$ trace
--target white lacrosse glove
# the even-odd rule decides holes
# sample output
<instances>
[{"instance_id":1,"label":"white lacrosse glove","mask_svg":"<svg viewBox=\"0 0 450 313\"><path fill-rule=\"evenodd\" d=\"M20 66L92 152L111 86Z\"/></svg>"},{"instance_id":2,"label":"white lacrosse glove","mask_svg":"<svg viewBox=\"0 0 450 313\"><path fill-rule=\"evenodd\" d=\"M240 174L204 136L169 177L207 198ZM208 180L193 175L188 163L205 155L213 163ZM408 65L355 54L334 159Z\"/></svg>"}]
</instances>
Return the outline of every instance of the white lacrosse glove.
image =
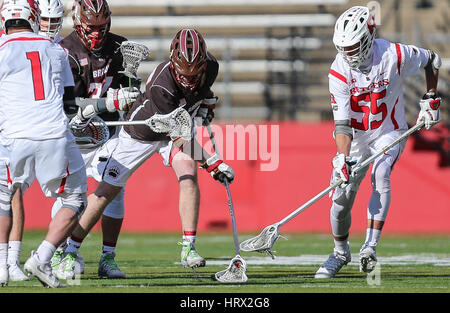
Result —
<instances>
[{"instance_id":1,"label":"white lacrosse glove","mask_svg":"<svg viewBox=\"0 0 450 313\"><path fill-rule=\"evenodd\" d=\"M351 167L352 163L350 161L350 157L346 156L342 153L338 153L333 159L332 162L334 170L337 174L337 177L343 179L343 183L338 187L344 188L348 185L350 180L351 174Z\"/></svg>"},{"instance_id":2,"label":"white lacrosse glove","mask_svg":"<svg viewBox=\"0 0 450 313\"><path fill-rule=\"evenodd\" d=\"M114 112L119 110L124 111L128 110L131 106L136 100L140 94L139 90L135 87L127 87L115 89L109 88L107 92L106 103L106 107L109 112Z\"/></svg>"},{"instance_id":3,"label":"white lacrosse glove","mask_svg":"<svg viewBox=\"0 0 450 313\"><path fill-rule=\"evenodd\" d=\"M226 179L230 185L234 179L234 172L232 168L221 160L217 154L215 154L205 161L200 167L206 169L208 173L210 173L213 178L221 183L225 186L225 181Z\"/></svg>"},{"instance_id":4,"label":"white lacrosse glove","mask_svg":"<svg viewBox=\"0 0 450 313\"><path fill-rule=\"evenodd\" d=\"M218 98L216 97L211 97L213 98L204 99L201 104L199 110L197 111L196 118L199 118L199 121L197 122L197 119L195 119L198 125L199 126L205 126L209 125L214 117L214 111Z\"/></svg>"},{"instance_id":5,"label":"white lacrosse glove","mask_svg":"<svg viewBox=\"0 0 450 313\"><path fill-rule=\"evenodd\" d=\"M424 126L427 131L433 126L441 121L441 117L439 109L441 102L441 98L437 97L436 93L432 92L427 92L419 102L420 107L420 111L417 120L416 124L422 121L426 122Z\"/></svg>"}]
</instances>

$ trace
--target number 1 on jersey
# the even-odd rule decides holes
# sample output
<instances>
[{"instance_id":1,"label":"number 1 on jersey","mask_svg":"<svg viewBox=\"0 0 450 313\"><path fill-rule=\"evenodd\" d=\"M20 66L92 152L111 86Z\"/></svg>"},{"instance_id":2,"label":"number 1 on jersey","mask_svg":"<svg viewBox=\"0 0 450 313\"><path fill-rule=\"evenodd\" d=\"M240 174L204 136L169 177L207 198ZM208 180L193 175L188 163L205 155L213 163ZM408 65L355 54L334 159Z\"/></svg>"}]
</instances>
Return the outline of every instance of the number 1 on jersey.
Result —
<instances>
[{"instance_id":1,"label":"number 1 on jersey","mask_svg":"<svg viewBox=\"0 0 450 313\"><path fill-rule=\"evenodd\" d=\"M44 87L43 83L40 56L38 51L35 51L31 52L27 52L26 55L28 60L30 61L32 69L32 74L34 89L35 100L37 101L46 99L45 98Z\"/></svg>"}]
</instances>

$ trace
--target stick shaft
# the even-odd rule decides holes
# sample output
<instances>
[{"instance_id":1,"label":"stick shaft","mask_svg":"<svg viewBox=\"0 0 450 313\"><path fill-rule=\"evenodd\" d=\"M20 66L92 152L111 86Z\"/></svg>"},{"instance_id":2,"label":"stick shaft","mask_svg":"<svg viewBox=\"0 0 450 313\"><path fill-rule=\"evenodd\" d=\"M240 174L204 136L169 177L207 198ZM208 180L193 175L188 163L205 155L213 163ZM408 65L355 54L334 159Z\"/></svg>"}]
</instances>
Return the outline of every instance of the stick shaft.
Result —
<instances>
[{"instance_id":1,"label":"stick shaft","mask_svg":"<svg viewBox=\"0 0 450 313\"><path fill-rule=\"evenodd\" d=\"M228 182L229 181L225 180L225 184L227 192L228 198L228 204L231 218L232 224L233 233L234 243L236 255L240 255L240 251L238 237L236 222L234 211L234 209Z\"/></svg>"},{"instance_id":2,"label":"stick shaft","mask_svg":"<svg viewBox=\"0 0 450 313\"><path fill-rule=\"evenodd\" d=\"M424 126L424 122L420 122L406 131L399 137L391 143L387 145L379 151L359 164L358 163L353 171L354 173L369 165L373 161L385 152L393 147L397 144L409 137L410 135ZM310 206L327 194L335 188L339 186L344 180L340 179L328 187L297 209L280 221L279 224L280 226L286 223Z\"/></svg>"},{"instance_id":3,"label":"stick shaft","mask_svg":"<svg viewBox=\"0 0 450 313\"><path fill-rule=\"evenodd\" d=\"M147 120L139 120L135 121L105 121L105 125L110 126L118 126L135 125L147 125Z\"/></svg>"},{"instance_id":4,"label":"stick shaft","mask_svg":"<svg viewBox=\"0 0 450 313\"><path fill-rule=\"evenodd\" d=\"M229 185L227 180L225 180L225 185L227 193L228 199L228 203L232 224L233 234L235 249L236 255L240 255L240 250L239 245L237 229L235 217L233 204L230 190ZM217 148L216 142L211 128L209 124L206 127L214 150L216 154L220 157L220 153Z\"/></svg>"}]
</instances>

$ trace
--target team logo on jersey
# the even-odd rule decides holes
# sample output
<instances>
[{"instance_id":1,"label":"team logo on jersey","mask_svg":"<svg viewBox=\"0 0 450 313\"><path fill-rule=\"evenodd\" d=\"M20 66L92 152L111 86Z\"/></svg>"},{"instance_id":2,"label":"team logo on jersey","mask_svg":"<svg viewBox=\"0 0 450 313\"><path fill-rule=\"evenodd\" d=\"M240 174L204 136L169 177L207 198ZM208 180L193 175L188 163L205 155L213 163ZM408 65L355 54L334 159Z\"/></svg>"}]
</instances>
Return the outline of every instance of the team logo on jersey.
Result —
<instances>
[{"instance_id":1,"label":"team logo on jersey","mask_svg":"<svg viewBox=\"0 0 450 313\"><path fill-rule=\"evenodd\" d=\"M354 94L359 94L369 92L375 89L378 89L384 86L390 85L388 84L390 83L389 79L382 79L381 81L377 82L373 82L366 87L360 87L356 86L350 89L350 93L353 95Z\"/></svg>"},{"instance_id":2,"label":"team logo on jersey","mask_svg":"<svg viewBox=\"0 0 450 313\"><path fill-rule=\"evenodd\" d=\"M84 59L79 59L79 62L80 66L84 66L88 65L88 61L87 58L82 58Z\"/></svg>"},{"instance_id":3,"label":"team logo on jersey","mask_svg":"<svg viewBox=\"0 0 450 313\"><path fill-rule=\"evenodd\" d=\"M330 100L331 104L336 104L335 96L331 93L330 94Z\"/></svg>"},{"instance_id":4,"label":"team logo on jersey","mask_svg":"<svg viewBox=\"0 0 450 313\"><path fill-rule=\"evenodd\" d=\"M107 65L103 68L96 70L93 71L93 75L94 79L99 78L103 76L108 72L109 68L109 64Z\"/></svg>"},{"instance_id":5,"label":"team logo on jersey","mask_svg":"<svg viewBox=\"0 0 450 313\"><path fill-rule=\"evenodd\" d=\"M116 166L112 166L112 167L108 169L108 176L110 176L114 178L117 178L119 176L120 172L119 168Z\"/></svg>"}]
</instances>

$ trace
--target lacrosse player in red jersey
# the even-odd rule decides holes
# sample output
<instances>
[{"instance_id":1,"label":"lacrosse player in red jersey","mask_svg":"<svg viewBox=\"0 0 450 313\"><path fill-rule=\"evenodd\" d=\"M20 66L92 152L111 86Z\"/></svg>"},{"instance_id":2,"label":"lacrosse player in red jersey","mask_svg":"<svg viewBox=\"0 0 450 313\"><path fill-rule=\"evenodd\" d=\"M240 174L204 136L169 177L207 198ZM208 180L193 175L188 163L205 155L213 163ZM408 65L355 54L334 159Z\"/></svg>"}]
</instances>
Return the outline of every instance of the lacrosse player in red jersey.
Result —
<instances>
[{"instance_id":1,"label":"lacrosse player in red jersey","mask_svg":"<svg viewBox=\"0 0 450 313\"><path fill-rule=\"evenodd\" d=\"M20 257L24 227L24 208L22 195L24 194L29 185L28 183L26 184L22 184L22 188L16 190L12 202L12 209L13 215L12 228L10 234L8 250L8 261L9 281L22 281L29 280L28 276L25 275L20 268ZM49 37L55 42L62 40L62 37L58 35L62 25L64 12L63 5L61 0L45 0L39 2L40 16L41 20L39 34ZM0 36L4 34L3 30Z\"/></svg>"},{"instance_id":2,"label":"lacrosse player in red jersey","mask_svg":"<svg viewBox=\"0 0 450 313\"><path fill-rule=\"evenodd\" d=\"M441 64L440 58L435 52L410 45L395 43L382 39L375 39L376 29L374 18L366 7L356 6L344 12L336 21L333 40L338 52L329 72L329 86L335 125L334 135L337 149L337 153L332 162L334 170L331 181L340 178L345 182L332 193L332 204L330 214L331 227L335 245L333 252L316 273L315 278L330 278L335 276L340 269L351 261L350 247L348 241L351 218L351 210L356 194L369 166L356 173L352 173L351 166L354 162L362 161L392 142L408 129L405 113L403 93L403 83L405 78L418 73L420 69L424 69L427 83L425 96L419 101L420 110L417 121L424 121L427 130L440 121L439 105L441 100L437 93L438 70ZM366 237L359 253L360 271L369 273L374 269L377 261L376 249L389 208L391 197L391 188L390 177L396 163L399 159L405 145L404 140L374 160L371 173L372 193L367 210L367 228Z\"/></svg>"},{"instance_id":3,"label":"lacrosse player in red jersey","mask_svg":"<svg viewBox=\"0 0 450 313\"><path fill-rule=\"evenodd\" d=\"M24 274L20 267L20 258L24 228L24 222L25 220L24 213L23 194L28 187L28 184L23 183L21 188L18 188L14 193L11 204L12 214L12 223L9 235L8 248L8 256L7 260L8 268L8 277L9 281L25 281L30 280L28 276ZM6 35L4 28L0 32L0 37Z\"/></svg>"},{"instance_id":4,"label":"lacrosse player in red jersey","mask_svg":"<svg viewBox=\"0 0 450 313\"><path fill-rule=\"evenodd\" d=\"M111 14L108 4L105 0L75 0L71 11L75 30L59 43L69 51L69 59L75 83L74 92L76 103L74 120L85 121L96 114L104 120L113 121L119 120L130 104L134 102L140 93L136 86L140 86L140 80L132 80L133 86L126 87L129 83L128 77L119 72L123 70L123 58L119 48L126 38L110 32ZM102 221L103 244L98 269L98 276L109 278L123 278L127 275L118 267L114 259L116 247L124 215L124 190L122 190L106 209L103 214ZM84 261L77 248L79 244L76 238L68 238L69 246L63 245L55 254L52 260L52 266L57 277L61 279L66 279L84 272ZM85 144L80 142L79 146L85 163L87 176L101 181L101 169L105 164L110 152L113 147L89 142ZM52 215L56 213L62 204L58 198L53 208ZM109 132L111 136L115 136L116 127L110 127Z\"/></svg>"},{"instance_id":5,"label":"lacrosse player in red jersey","mask_svg":"<svg viewBox=\"0 0 450 313\"><path fill-rule=\"evenodd\" d=\"M4 285L8 283L7 255L8 238L12 222L11 205L12 194L24 185L30 185L36 177L46 197L61 197L62 207L50 224L48 232L36 251L32 251L31 256L25 263L24 269L39 280L44 286L53 288L64 287L52 273L50 262L53 253L77 224L79 216L85 207L87 186L83 160L75 142L73 134L69 131L69 121L64 112L65 101L75 101L65 92L73 88L74 83L68 59L67 51L52 41L36 34L39 29L39 13L38 2L31 0L4 0L1 10L2 20L6 34L0 38L0 63L9 65L0 69L0 91L2 95L0 102L1 158L0 171L0 256L0 284Z\"/></svg>"},{"instance_id":6,"label":"lacrosse player in red jersey","mask_svg":"<svg viewBox=\"0 0 450 313\"><path fill-rule=\"evenodd\" d=\"M118 137L108 141L107 145L114 145L115 149L109 157L100 182L95 192L90 194L87 208L80 221L79 227L72 233L75 238L84 238L95 224L108 204L123 188L134 171L156 152L161 154L165 165L172 167L180 183L180 215L184 232L183 237L181 259L183 266L192 267L205 266L205 261L196 251L194 245L199 209L199 191L197 179L197 168L193 153L200 150L202 157L202 167L208 171L214 179L224 183L226 178L230 184L234 178L234 171L216 155L208 155L195 139L183 144L179 138L169 139L166 133L155 132L145 125L128 125L121 128ZM182 107L191 115L190 119L197 117L200 123L206 123L211 120L213 107L216 101L211 89L218 73L218 61L207 51L205 41L195 29L183 29L178 32L172 41L169 60L158 65L148 78L145 93L141 95L128 112L125 119L131 122L144 120L159 115L166 115Z\"/></svg>"}]
</instances>

